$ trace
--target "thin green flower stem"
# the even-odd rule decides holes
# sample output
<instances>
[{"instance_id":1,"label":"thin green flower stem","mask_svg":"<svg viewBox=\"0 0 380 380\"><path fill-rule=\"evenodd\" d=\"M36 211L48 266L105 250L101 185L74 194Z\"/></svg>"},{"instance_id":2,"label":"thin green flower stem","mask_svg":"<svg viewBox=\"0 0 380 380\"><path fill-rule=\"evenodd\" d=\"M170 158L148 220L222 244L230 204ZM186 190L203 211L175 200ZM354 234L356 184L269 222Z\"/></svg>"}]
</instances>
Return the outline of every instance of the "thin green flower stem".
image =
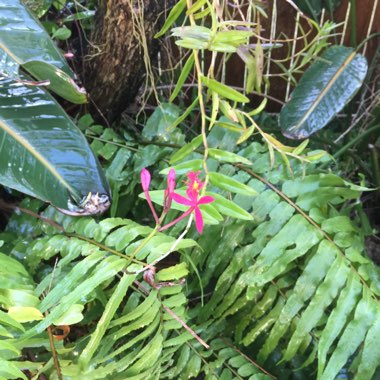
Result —
<instances>
[{"instance_id":1,"label":"thin green flower stem","mask_svg":"<svg viewBox=\"0 0 380 380\"><path fill-rule=\"evenodd\" d=\"M190 207L189 209L177 218L167 224L163 226L158 228L159 233L160 232L169 228L180 221L186 217L194 211L194 207Z\"/></svg>"},{"instance_id":2,"label":"thin green flower stem","mask_svg":"<svg viewBox=\"0 0 380 380\"><path fill-rule=\"evenodd\" d=\"M189 230L191 226L193 219L193 214L190 213L190 218L189 216L188 222L184 230L181 234L176 240L170 248L168 252L165 253L165 254L158 258L149 265L155 266L154 265L161 261L176 249L176 248L180 242L185 237Z\"/></svg>"},{"instance_id":3,"label":"thin green flower stem","mask_svg":"<svg viewBox=\"0 0 380 380\"><path fill-rule=\"evenodd\" d=\"M194 61L197 74L198 96L201 115L201 131L203 142L204 150L203 167L206 175L205 182L205 187L207 186L208 180L208 169L207 165L208 151L208 146L206 130L206 112L202 88L202 71L200 62L199 57L199 50L193 50ZM189 18L191 25L196 25L195 20L193 14L189 14ZM187 8L190 9L192 5L192 0L187 0Z\"/></svg>"},{"instance_id":4,"label":"thin green flower stem","mask_svg":"<svg viewBox=\"0 0 380 380\"><path fill-rule=\"evenodd\" d=\"M135 257L139 251L146 246L147 243L155 236L158 231L159 226L157 224L156 226L152 231L142 242L134 251L129 257L128 255L128 260L127 265L129 265ZM146 266L145 262L144 265Z\"/></svg>"}]
</instances>

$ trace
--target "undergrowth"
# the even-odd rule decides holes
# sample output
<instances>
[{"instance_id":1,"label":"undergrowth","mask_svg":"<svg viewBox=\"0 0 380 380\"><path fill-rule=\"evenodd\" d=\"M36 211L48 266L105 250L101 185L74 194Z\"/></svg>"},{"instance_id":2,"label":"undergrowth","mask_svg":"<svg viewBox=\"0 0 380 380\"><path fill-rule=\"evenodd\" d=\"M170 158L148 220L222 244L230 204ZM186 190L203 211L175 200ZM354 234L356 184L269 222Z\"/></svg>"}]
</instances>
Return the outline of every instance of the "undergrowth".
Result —
<instances>
[{"instance_id":1,"label":"undergrowth","mask_svg":"<svg viewBox=\"0 0 380 380\"><path fill-rule=\"evenodd\" d=\"M94 122L88 114L79 119L78 124L101 162L111 187L113 200L107 216L71 217L26 196L19 205L7 207L12 210L0 238L0 378L101 379L312 379L331 380L337 377L364 380L379 376L380 351L376 348L380 329L380 270L365 254L365 239L371 232L361 201L362 193L368 191L364 179L360 185L347 181L341 173L330 170L332 156L321 150L308 147L308 140L293 147L280 143L285 140L264 126L266 99L252 111L246 106L248 93L256 93L268 100L270 65L277 65L284 71L278 75L287 81L286 100L298 77L328 43L336 26L329 21L321 26L310 20L317 36L297 54L289 53L287 60L271 59L272 49L285 40L276 40L272 29L269 43L261 34L260 17L266 17L265 7L252 1L247 15L236 28L236 8L213 8L208 1L187 2L180 0L170 14L160 35L170 30L186 57L179 77L167 98L158 84L153 93L162 101L144 121L141 133L131 128L107 128ZM155 224L147 205L139 174L148 167L152 175L150 196L157 211L165 204L166 176L173 167L177 176L177 191L185 194L184 182L189 173L202 172L201 196L213 197L213 202L201 207L206 229L200 236L190 220L182 220L169 229L161 230L161 219ZM234 52L245 62L244 93L224 83L223 66ZM186 208L174 203L165 217L174 221ZM181 92L194 80L191 102ZM298 14L296 31L306 38ZM207 66L204 59L208 53L211 63ZM144 115L140 113L136 118L140 123ZM250 38L256 43L248 49Z\"/></svg>"}]
</instances>

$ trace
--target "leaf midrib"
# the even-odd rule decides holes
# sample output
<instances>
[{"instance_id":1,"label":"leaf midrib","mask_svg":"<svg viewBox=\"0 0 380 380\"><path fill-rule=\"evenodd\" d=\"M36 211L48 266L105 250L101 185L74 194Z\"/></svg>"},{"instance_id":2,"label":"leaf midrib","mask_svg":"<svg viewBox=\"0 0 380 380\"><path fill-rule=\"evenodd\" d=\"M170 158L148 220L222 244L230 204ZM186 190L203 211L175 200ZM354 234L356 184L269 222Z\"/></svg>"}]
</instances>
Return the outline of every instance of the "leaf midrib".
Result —
<instances>
[{"instance_id":1,"label":"leaf midrib","mask_svg":"<svg viewBox=\"0 0 380 380\"><path fill-rule=\"evenodd\" d=\"M325 96L332 86L336 81L343 71L353 59L356 55L356 52L354 51L347 57L333 76L324 88L313 102L311 106L305 113L302 117L297 124L290 128L289 131L293 131L299 129L301 126L310 115L320 103L321 99Z\"/></svg>"},{"instance_id":2,"label":"leaf midrib","mask_svg":"<svg viewBox=\"0 0 380 380\"><path fill-rule=\"evenodd\" d=\"M24 138L19 134L15 133L13 129L8 126L3 120L0 120L0 127L7 133L15 140L19 143L45 167L64 187L68 190L70 194L75 194L76 192L47 159L43 156Z\"/></svg>"}]
</instances>

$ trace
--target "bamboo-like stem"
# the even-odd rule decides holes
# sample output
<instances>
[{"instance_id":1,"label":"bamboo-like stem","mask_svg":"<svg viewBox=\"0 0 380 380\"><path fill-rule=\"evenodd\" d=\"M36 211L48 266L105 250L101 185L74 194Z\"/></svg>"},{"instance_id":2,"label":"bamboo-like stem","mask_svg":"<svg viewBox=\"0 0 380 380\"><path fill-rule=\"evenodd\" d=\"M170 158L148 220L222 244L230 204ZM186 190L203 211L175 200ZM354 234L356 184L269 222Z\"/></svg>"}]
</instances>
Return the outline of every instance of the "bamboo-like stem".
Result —
<instances>
[{"instance_id":1,"label":"bamboo-like stem","mask_svg":"<svg viewBox=\"0 0 380 380\"><path fill-rule=\"evenodd\" d=\"M199 50L193 50L193 53L197 77L198 97L201 116L201 133L203 141L204 150L203 163L203 167L206 175L205 182L205 187L208 182L208 169L207 165L208 151L208 146L206 130L206 111L203 94L202 87L202 73L203 73L201 65L199 58ZM190 13L189 18L191 25L195 25L195 21L194 16ZM192 5L192 0L187 0L187 6L189 10Z\"/></svg>"},{"instance_id":2,"label":"bamboo-like stem","mask_svg":"<svg viewBox=\"0 0 380 380\"><path fill-rule=\"evenodd\" d=\"M367 38L370 36L374 20L374 19L378 4L378 0L375 0L373 5L372 10L370 21L368 27L366 38ZM366 53L368 41L367 41L364 46L363 51L363 55L367 54Z\"/></svg>"},{"instance_id":3,"label":"bamboo-like stem","mask_svg":"<svg viewBox=\"0 0 380 380\"><path fill-rule=\"evenodd\" d=\"M297 11L296 20L293 38L294 36L294 41L292 45L291 59L289 65L289 69L291 72L294 61L296 49L298 30L300 17L300 13L298 12ZM287 79L287 85L286 89L285 102L289 101L289 97L291 82L291 77L293 76L289 75Z\"/></svg>"},{"instance_id":4,"label":"bamboo-like stem","mask_svg":"<svg viewBox=\"0 0 380 380\"><path fill-rule=\"evenodd\" d=\"M273 3L272 13L271 24L269 43L274 43L276 30L277 20L277 0L274 0ZM267 79L269 77L270 69L271 57L272 49L269 49L267 60L267 66L266 75ZM264 93L266 96L269 90L269 86L268 81L265 81L265 86Z\"/></svg>"},{"instance_id":5,"label":"bamboo-like stem","mask_svg":"<svg viewBox=\"0 0 380 380\"><path fill-rule=\"evenodd\" d=\"M349 18L351 9L351 4L352 3L348 2L347 7L345 18L343 26L343 29L341 37L340 45L343 45L346 34L348 23Z\"/></svg>"},{"instance_id":6,"label":"bamboo-like stem","mask_svg":"<svg viewBox=\"0 0 380 380\"><path fill-rule=\"evenodd\" d=\"M356 12L357 10L356 5L356 0L350 0L351 8L352 9L351 16L351 26L350 39L350 43L352 47L356 47L357 45L357 17Z\"/></svg>"}]
</instances>

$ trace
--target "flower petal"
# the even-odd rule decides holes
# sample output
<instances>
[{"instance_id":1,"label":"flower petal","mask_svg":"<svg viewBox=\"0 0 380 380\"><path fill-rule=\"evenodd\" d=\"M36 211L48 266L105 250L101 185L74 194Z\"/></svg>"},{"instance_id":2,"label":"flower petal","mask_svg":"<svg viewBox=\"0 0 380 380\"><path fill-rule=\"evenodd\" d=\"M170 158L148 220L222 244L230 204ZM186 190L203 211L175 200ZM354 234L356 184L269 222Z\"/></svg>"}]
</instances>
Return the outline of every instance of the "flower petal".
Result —
<instances>
[{"instance_id":1,"label":"flower petal","mask_svg":"<svg viewBox=\"0 0 380 380\"><path fill-rule=\"evenodd\" d=\"M202 234L203 230L204 223L203 220L202 214L199 208L197 207L194 209L195 219L196 228L199 234Z\"/></svg>"},{"instance_id":2,"label":"flower petal","mask_svg":"<svg viewBox=\"0 0 380 380\"><path fill-rule=\"evenodd\" d=\"M190 199L195 205L198 199L198 191L197 191L192 188L188 188L186 191L186 193L189 199Z\"/></svg>"},{"instance_id":3,"label":"flower petal","mask_svg":"<svg viewBox=\"0 0 380 380\"><path fill-rule=\"evenodd\" d=\"M149 186L151 181L151 176L149 172L146 168L143 168L141 172L140 176L142 187L144 191L145 192L149 190Z\"/></svg>"},{"instance_id":4,"label":"flower petal","mask_svg":"<svg viewBox=\"0 0 380 380\"><path fill-rule=\"evenodd\" d=\"M176 202L180 204L186 205L189 206L193 206L196 204L194 204L195 202L190 199L188 199L184 197L183 196L176 193L172 193L172 199Z\"/></svg>"},{"instance_id":5,"label":"flower petal","mask_svg":"<svg viewBox=\"0 0 380 380\"><path fill-rule=\"evenodd\" d=\"M216 200L211 196L204 196L202 197L198 200L197 204L206 204L211 203Z\"/></svg>"},{"instance_id":6,"label":"flower petal","mask_svg":"<svg viewBox=\"0 0 380 380\"><path fill-rule=\"evenodd\" d=\"M174 192L176 185L176 180L175 182L176 177L176 173L174 169L170 169L167 179L167 185L168 193L170 194Z\"/></svg>"},{"instance_id":7,"label":"flower petal","mask_svg":"<svg viewBox=\"0 0 380 380\"><path fill-rule=\"evenodd\" d=\"M200 173L200 171L195 171L197 172L192 171L187 174L188 179L192 182L197 181L199 181L198 177Z\"/></svg>"}]
</instances>

